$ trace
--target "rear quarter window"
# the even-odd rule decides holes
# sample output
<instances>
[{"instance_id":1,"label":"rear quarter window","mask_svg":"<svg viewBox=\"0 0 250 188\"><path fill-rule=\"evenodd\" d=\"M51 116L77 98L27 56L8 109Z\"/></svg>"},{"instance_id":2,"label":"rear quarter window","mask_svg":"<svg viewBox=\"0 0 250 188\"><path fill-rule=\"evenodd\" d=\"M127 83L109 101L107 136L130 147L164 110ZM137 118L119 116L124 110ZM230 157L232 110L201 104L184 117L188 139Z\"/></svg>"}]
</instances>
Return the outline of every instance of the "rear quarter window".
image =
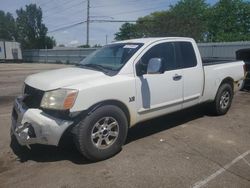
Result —
<instances>
[{"instance_id":1,"label":"rear quarter window","mask_svg":"<svg viewBox=\"0 0 250 188\"><path fill-rule=\"evenodd\" d=\"M186 68L195 67L197 65L197 61L195 52L193 46L191 42L176 42L176 46L178 53L177 58L178 56L178 60L180 63L182 68Z\"/></svg>"}]
</instances>

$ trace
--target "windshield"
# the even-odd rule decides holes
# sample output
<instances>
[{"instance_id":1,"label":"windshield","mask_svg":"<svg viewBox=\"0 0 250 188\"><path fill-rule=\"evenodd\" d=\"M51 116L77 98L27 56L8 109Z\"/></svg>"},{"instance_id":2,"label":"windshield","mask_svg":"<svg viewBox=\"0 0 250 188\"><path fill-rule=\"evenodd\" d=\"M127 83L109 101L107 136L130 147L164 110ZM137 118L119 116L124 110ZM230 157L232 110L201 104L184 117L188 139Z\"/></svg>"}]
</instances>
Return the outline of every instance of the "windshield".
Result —
<instances>
[{"instance_id":1,"label":"windshield","mask_svg":"<svg viewBox=\"0 0 250 188\"><path fill-rule=\"evenodd\" d=\"M105 46L101 49L97 50L80 62L80 65L95 68L101 68L109 70L116 71L120 70L133 55L140 49L143 44L141 43L116 43L118 44L113 44Z\"/></svg>"}]
</instances>

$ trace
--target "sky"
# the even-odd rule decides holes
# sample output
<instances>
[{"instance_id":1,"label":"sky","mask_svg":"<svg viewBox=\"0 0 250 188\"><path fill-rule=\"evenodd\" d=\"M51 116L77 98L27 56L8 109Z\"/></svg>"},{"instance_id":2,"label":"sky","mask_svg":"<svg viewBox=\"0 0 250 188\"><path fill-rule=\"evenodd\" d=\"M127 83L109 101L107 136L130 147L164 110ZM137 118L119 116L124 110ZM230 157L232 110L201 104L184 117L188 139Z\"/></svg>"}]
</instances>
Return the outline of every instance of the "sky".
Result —
<instances>
[{"instance_id":1,"label":"sky","mask_svg":"<svg viewBox=\"0 0 250 188\"><path fill-rule=\"evenodd\" d=\"M16 16L16 10L22 7L24 8L26 4L34 3L41 7L43 12L43 21L48 29L48 35L55 38L58 45L62 44L66 46L73 47L86 44L86 24L81 24L74 27L64 29L53 32L56 29L86 20L87 14L87 0L0 0L0 10L12 13L15 18ZM167 10L170 5L174 5L179 0L90 0L90 19L93 20L136 20L140 17L142 17L156 11ZM114 34L119 31L120 26L124 23L100 23L94 22L90 24L90 45L98 44L103 45L106 43L106 36L108 44L114 40ZM213 4L218 0L207 0L206 3Z\"/></svg>"}]
</instances>

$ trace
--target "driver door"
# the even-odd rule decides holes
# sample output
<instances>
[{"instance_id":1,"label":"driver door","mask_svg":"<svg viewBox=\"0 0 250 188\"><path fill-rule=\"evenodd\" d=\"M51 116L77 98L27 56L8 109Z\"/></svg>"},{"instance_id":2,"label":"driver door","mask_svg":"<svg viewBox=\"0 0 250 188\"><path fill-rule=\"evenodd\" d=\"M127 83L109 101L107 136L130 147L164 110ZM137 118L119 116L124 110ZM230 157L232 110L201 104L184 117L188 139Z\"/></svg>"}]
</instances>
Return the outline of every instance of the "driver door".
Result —
<instances>
[{"instance_id":1,"label":"driver door","mask_svg":"<svg viewBox=\"0 0 250 188\"><path fill-rule=\"evenodd\" d=\"M153 46L149 49L146 52L141 58L139 62L143 64L143 66L136 66L137 69L143 69L141 70L135 70L138 72L142 71L143 75L136 77L137 101L137 111L139 115L142 119L146 119L179 110L182 108L183 96L183 85L182 70L178 64L177 64L174 44L171 42L165 42L163 43L159 43ZM162 69L161 73L153 74L147 74L147 66L150 59L154 58L161 58L162 62Z\"/></svg>"}]
</instances>

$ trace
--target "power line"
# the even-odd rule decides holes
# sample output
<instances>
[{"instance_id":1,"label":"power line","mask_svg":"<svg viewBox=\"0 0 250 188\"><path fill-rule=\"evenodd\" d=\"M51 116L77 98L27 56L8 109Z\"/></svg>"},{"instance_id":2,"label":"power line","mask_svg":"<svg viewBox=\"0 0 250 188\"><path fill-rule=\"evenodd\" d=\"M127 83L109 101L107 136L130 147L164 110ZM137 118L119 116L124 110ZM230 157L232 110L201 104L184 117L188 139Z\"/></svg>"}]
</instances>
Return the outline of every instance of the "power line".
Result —
<instances>
[{"instance_id":1,"label":"power line","mask_svg":"<svg viewBox=\"0 0 250 188\"><path fill-rule=\"evenodd\" d=\"M114 3L116 4L112 3L110 3L103 5L95 6L91 7L93 6L90 7L96 9L97 8L110 7L111 4L113 6L111 7L116 6L121 6L121 3ZM130 4L135 4L139 1L142 1L140 0L135 0L131 1L126 1L126 4L130 3L128 4L132 3ZM147 2L148 3L144 3L144 5L149 3ZM165 2L167 1L164 0L162 1ZM160 1L161 1L163 0L157 0ZM156 0L154 0L154 1L158 1Z\"/></svg>"},{"instance_id":2,"label":"power line","mask_svg":"<svg viewBox=\"0 0 250 188\"><path fill-rule=\"evenodd\" d=\"M103 22L117 23L118 23L121 22L119 23L124 22L138 22L135 20L90 20L91 23L96 22L100 23Z\"/></svg>"},{"instance_id":3,"label":"power line","mask_svg":"<svg viewBox=\"0 0 250 188\"><path fill-rule=\"evenodd\" d=\"M55 24L51 22L46 22L47 25L53 26L52 30L56 29L57 28L62 27L66 25L69 25L73 23L77 23L83 21L81 20L83 19L79 20L80 19L72 21L62 24L57 25L53 25Z\"/></svg>"},{"instance_id":4,"label":"power line","mask_svg":"<svg viewBox=\"0 0 250 188\"><path fill-rule=\"evenodd\" d=\"M142 11L149 10L153 10L157 8L161 8L163 6L160 7L156 6L158 7L143 9L135 9L137 10L122 12L114 15L118 15L127 14L136 13ZM89 16L92 17L110 17L111 19L111 16ZM79 13L83 11L81 10L81 11L74 12L77 13L79 12ZM60 27L59 25L58 27Z\"/></svg>"},{"instance_id":5,"label":"power line","mask_svg":"<svg viewBox=\"0 0 250 188\"><path fill-rule=\"evenodd\" d=\"M89 45L89 29L90 23L96 22L99 23L103 23L107 22L112 23L132 22L136 22L136 20L114 20L112 17L112 20L101 19L95 20L90 20L90 8L92 8L90 5L90 0L86 0L82 2L80 3L72 5L74 6L68 7L66 11L69 9L79 5L80 4L84 3L83 2L87 2L87 17L85 21L81 21L73 24L65 25L49 31L48 33L51 33L63 30L72 28L85 23L87 24L86 27L86 45ZM162 8L162 6L159 7L159 5L156 7L146 8L142 9L138 9L130 11L121 12L116 14L114 14L111 16L118 15L129 14L142 11L150 10L154 10L160 8ZM131 3L136 1L129 1ZM95 7L96 8L99 6ZM99 7L101 7L100 5Z\"/></svg>"},{"instance_id":6,"label":"power line","mask_svg":"<svg viewBox=\"0 0 250 188\"><path fill-rule=\"evenodd\" d=\"M49 31L47 32L50 33L51 33L63 30L67 29L80 25L84 23L86 23L86 21L82 21L77 23L72 24L62 27Z\"/></svg>"},{"instance_id":7,"label":"power line","mask_svg":"<svg viewBox=\"0 0 250 188\"><path fill-rule=\"evenodd\" d=\"M63 25L72 23L72 21L69 20L72 20L68 18L72 18L68 15L74 13L74 17L77 18L81 19L81 20L77 20L79 21L83 20L80 18L82 18L82 16L83 10L77 10L79 11L69 12L67 14L63 15L67 17L62 17L62 20L65 21L65 19L70 21L69 23L66 23ZM53 25L54 25L54 22L53 21L51 22L46 21L46 24ZM49 18L49 16L45 17L43 18ZM51 21L50 19L49 21Z\"/></svg>"},{"instance_id":8,"label":"power line","mask_svg":"<svg viewBox=\"0 0 250 188\"><path fill-rule=\"evenodd\" d=\"M86 23L88 22L86 21L83 21L79 22L72 24L60 27L50 31L47 32L50 33L51 33L67 29L72 28L79 25ZM89 23L97 22L98 23L103 23L107 22L111 23L126 22L136 22L136 20L89 20Z\"/></svg>"},{"instance_id":9,"label":"power line","mask_svg":"<svg viewBox=\"0 0 250 188\"><path fill-rule=\"evenodd\" d=\"M108 3L108 4L96 6L90 7L92 8L96 9L95 8L110 7L111 4L113 6L111 7L118 5L122 6L121 5L121 3L114 3L116 4L112 3ZM132 1L126 1L126 5L128 3L135 3L141 0L134 0Z\"/></svg>"},{"instance_id":10,"label":"power line","mask_svg":"<svg viewBox=\"0 0 250 188\"><path fill-rule=\"evenodd\" d=\"M64 6L70 4L75 1L77 1L78 5L79 4L79 0L67 0L60 2L60 1L58 2ZM58 4L54 6L47 9L44 9L44 12L49 12L49 10L58 10ZM80 1L82 3L83 3L87 0L83 1L84 2ZM69 7L65 7L66 9Z\"/></svg>"},{"instance_id":11,"label":"power line","mask_svg":"<svg viewBox=\"0 0 250 188\"><path fill-rule=\"evenodd\" d=\"M64 13L68 11L73 8L78 7L80 7L78 6L82 4L85 2L80 2L78 3L73 5L69 7L65 7L65 9L60 10L56 9L57 11L51 13L53 14L50 14L44 17L44 18L51 17L49 16L53 15L63 12Z\"/></svg>"},{"instance_id":12,"label":"power line","mask_svg":"<svg viewBox=\"0 0 250 188\"><path fill-rule=\"evenodd\" d=\"M47 1L46 1L40 4L39 6L41 6L51 3L52 1L56 1L54 0L49 0Z\"/></svg>"}]
</instances>

